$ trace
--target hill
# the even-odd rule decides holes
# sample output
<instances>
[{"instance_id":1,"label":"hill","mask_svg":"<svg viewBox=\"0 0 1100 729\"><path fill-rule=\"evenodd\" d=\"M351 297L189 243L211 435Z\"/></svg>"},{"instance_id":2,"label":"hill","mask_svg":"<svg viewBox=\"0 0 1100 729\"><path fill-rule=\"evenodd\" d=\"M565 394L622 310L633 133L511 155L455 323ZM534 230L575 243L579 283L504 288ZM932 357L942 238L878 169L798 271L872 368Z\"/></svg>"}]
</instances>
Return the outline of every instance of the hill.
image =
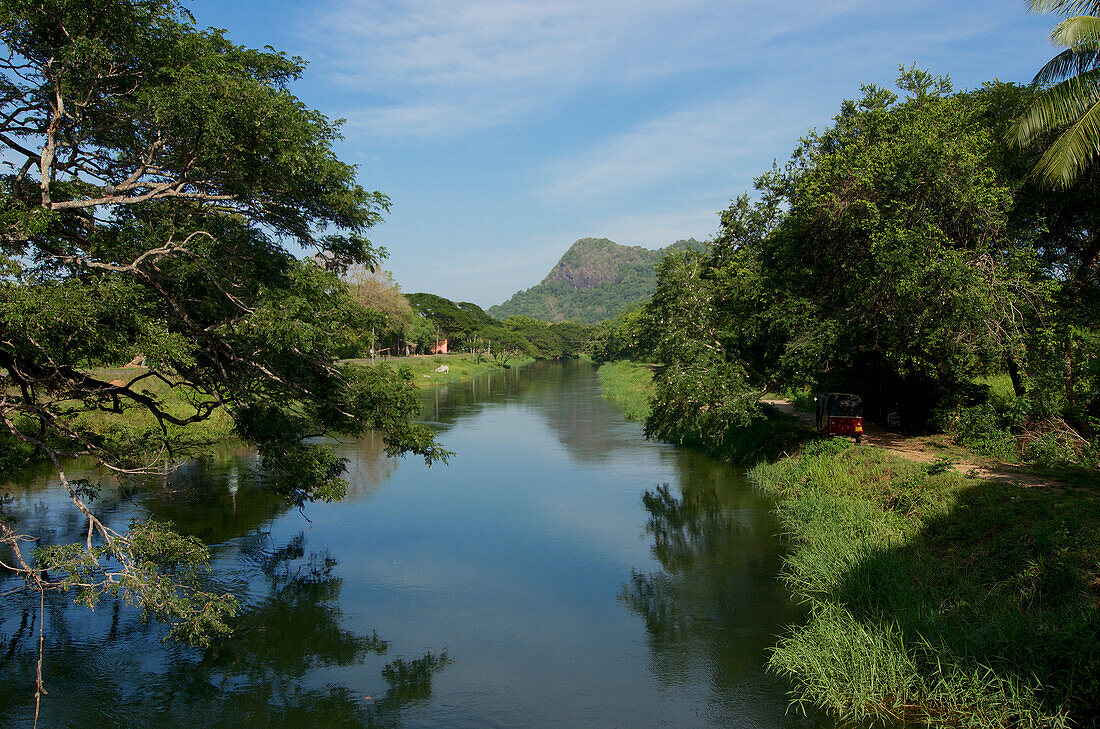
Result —
<instances>
[{"instance_id":1,"label":"hill","mask_svg":"<svg viewBox=\"0 0 1100 729\"><path fill-rule=\"evenodd\" d=\"M655 264L666 254L690 249L702 249L705 244L693 239L681 240L665 248L655 250L636 246L623 246L606 239L584 238L574 243L540 284L515 294L503 303L489 308L488 313L499 319L517 315L553 322L572 320L594 324L613 317L633 305L648 299L656 288Z\"/></svg>"}]
</instances>

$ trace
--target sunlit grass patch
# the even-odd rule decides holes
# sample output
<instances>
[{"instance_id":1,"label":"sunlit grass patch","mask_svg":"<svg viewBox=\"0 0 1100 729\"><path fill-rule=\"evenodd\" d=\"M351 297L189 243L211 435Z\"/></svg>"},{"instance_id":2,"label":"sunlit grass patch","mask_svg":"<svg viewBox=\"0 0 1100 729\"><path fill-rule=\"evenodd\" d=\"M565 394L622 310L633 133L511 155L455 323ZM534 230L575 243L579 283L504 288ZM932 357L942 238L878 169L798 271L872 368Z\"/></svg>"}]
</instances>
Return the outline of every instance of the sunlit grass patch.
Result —
<instances>
[{"instance_id":1,"label":"sunlit grass patch","mask_svg":"<svg viewBox=\"0 0 1100 729\"><path fill-rule=\"evenodd\" d=\"M881 450L831 441L808 445L802 456L755 468L751 476L760 487L778 496L777 513L793 544L782 575L797 596L811 604L810 619L781 640L770 659L771 668L795 679L797 700L822 705L846 721L908 721L935 726L981 727L1087 725L1100 719L1100 504L1090 493L1064 492L981 481L892 457Z\"/></svg>"},{"instance_id":2,"label":"sunlit grass patch","mask_svg":"<svg viewBox=\"0 0 1100 729\"><path fill-rule=\"evenodd\" d=\"M484 358L478 363L470 353L458 353L454 354L420 357L404 357L385 359L352 359L345 362L366 366L381 364L396 368L407 367L412 371L411 381L420 388L426 388L463 382L482 375L501 372L502 368L490 358ZM508 361L507 368L523 367L535 360L529 357L518 357ZM443 366L448 370L444 372L436 371Z\"/></svg>"},{"instance_id":3,"label":"sunlit grass patch","mask_svg":"<svg viewBox=\"0 0 1100 729\"><path fill-rule=\"evenodd\" d=\"M651 367L628 361L620 361L603 364L598 370L601 386L601 395L616 405L629 420L645 420L651 412L651 401L654 390L652 382L653 374Z\"/></svg>"}]
</instances>

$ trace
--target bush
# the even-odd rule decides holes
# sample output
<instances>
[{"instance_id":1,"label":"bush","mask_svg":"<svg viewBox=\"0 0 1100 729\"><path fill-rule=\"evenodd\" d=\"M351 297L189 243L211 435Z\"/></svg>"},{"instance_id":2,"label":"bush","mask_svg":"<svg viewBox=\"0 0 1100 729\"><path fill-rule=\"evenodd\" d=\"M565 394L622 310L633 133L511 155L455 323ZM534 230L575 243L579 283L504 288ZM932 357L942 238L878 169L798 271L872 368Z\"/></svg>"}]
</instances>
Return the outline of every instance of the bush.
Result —
<instances>
[{"instance_id":1,"label":"bush","mask_svg":"<svg viewBox=\"0 0 1100 729\"><path fill-rule=\"evenodd\" d=\"M1004 461L1015 461L1019 455L1012 429L1018 424L1016 412L999 410L992 402L985 402L980 404L958 410L945 428L955 442L978 454Z\"/></svg>"}]
</instances>

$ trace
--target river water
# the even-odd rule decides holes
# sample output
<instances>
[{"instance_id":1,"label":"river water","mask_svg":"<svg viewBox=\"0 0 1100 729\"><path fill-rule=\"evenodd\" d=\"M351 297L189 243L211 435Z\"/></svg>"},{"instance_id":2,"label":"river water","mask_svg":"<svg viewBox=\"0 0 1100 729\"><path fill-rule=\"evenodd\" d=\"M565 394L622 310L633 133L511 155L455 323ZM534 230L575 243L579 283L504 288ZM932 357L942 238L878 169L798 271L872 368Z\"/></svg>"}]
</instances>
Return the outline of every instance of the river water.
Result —
<instances>
[{"instance_id":1,"label":"river water","mask_svg":"<svg viewBox=\"0 0 1100 729\"><path fill-rule=\"evenodd\" d=\"M105 490L94 506L102 518L116 525L153 515L212 545L214 581L243 600L233 639L208 651L164 642L164 626L142 621L136 609L107 602L92 611L60 598L46 601L43 727L626 727L809 727L816 723L787 708L785 683L765 672L766 649L800 614L776 579L782 550L768 506L738 471L687 450L642 439L639 425L626 421L600 395L595 369L585 362L543 363L424 393L424 417L455 456L449 465L427 468L417 459L386 459L377 438L343 444L351 487L346 501L288 511L250 484L247 474L256 461L250 450L225 448L215 459L186 466L163 483L139 489ZM0 727L32 726L38 598L8 591L18 583L0 578ZM78 539L83 526L46 472L4 488L14 499L6 509L44 540Z\"/></svg>"}]
</instances>

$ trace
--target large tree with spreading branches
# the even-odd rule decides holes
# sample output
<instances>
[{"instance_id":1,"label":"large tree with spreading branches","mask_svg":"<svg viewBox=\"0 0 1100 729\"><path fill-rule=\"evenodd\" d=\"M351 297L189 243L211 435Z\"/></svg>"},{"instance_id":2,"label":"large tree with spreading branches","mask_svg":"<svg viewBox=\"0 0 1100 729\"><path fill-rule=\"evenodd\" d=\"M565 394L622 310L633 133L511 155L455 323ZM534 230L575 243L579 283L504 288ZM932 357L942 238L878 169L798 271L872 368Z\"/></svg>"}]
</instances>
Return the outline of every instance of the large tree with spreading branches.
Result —
<instances>
[{"instance_id":1,"label":"large tree with spreading branches","mask_svg":"<svg viewBox=\"0 0 1100 729\"><path fill-rule=\"evenodd\" d=\"M234 45L218 30L201 30L175 0L0 0L0 461L48 460L87 525L85 539L72 545L39 545L0 513L0 560L36 590L74 590L89 605L106 595L122 597L168 621L179 635L197 640L225 628L232 597L202 590L186 576L207 557L204 545L153 522L108 526L89 507L96 486L66 477L67 458L93 456L107 472L129 477L165 472L203 446L192 434L211 418L228 418L236 435L256 445L262 458L258 477L294 505L343 495L343 462L317 441L320 436L380 431L391 454L417 453L429 461L445 455L427 429L409 422L417 401L405 375L386 368L359 369L338 364L333 354L363 314L339 276L349 265L376 265L378 253L363 236L389 205L385 195L365 191L356 181L356 169L333 154L339 126L304 105L286 88L305 68L300 59ZM152 426L138 436L108 438L89 418L133 417L137 412ZM145 366L121 378L96 373L140 355ZM310 249L316 254L300 260L287 247Z\"/></svg>"}]
</instances>

